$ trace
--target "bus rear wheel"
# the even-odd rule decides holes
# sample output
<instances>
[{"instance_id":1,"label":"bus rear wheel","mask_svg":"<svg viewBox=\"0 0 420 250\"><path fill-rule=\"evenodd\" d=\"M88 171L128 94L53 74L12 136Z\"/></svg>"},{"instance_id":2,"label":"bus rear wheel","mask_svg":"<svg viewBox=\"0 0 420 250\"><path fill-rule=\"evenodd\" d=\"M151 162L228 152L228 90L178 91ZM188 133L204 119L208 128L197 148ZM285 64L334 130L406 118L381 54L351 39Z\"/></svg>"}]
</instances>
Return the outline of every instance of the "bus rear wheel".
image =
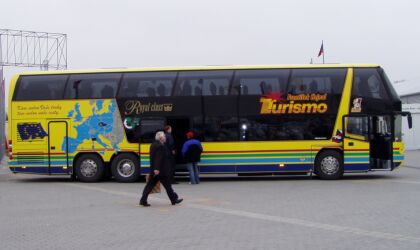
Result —
<instances>
[{"instance_id":1,"label":"bus rear wheel","mask_svg":"<svg viewBox=\"0 0 420 250\"><path fill-rule=\"evenodd\" d=\"M105 172L103 160L97 155L93 154L84 154L78 158L75 165L76 165L76 174L78 179L83 182L95 182L100 181L103 177Z\"/></svg>"},{"instance_id":2,"label":"bus rear wheel","mask_svg":"<svg viewBox=\"0 0 420 250\"><path fill-rule=\"evenodd\" d=\"M339 152L331 150L327 150L320 153L317 157L315 163L315 172L321 179L332 180L338 179L341 178L344 172L343 162L343 158L341 154Z\"/></svg>"},{"instance_id":3,"label":"bus rear wheel","mask_svg":"<svg viewBox=\"0 0 420 250\"><path fill-rule=\"evenodd\" d=\"M138 158L131 154L120 154L114 158L112 162L111 169L113 175L115 179L119 182L133 182L137 181L140 175L139 161Z\"/></svg>"}]
</instances>

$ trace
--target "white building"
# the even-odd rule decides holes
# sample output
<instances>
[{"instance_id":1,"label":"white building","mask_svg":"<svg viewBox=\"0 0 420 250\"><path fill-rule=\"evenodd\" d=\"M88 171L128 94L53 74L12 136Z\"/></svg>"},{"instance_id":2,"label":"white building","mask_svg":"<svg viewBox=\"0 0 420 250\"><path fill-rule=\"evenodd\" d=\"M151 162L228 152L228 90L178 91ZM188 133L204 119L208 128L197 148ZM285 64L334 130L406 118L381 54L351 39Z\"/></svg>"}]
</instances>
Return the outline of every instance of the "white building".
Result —
<instances>
[{"instance_id":1,"label":"white building","mask_svg":"<svg viewBox=\"0 0 420 250\"><path fill-rule=\"evenodd\" d=\"M410 83L398 84L394 85L397 92L400 96L402 103L402 107L403 111L408 111L412 113L413 125L412 129L408 129L407 119L403 119L403 128L402 126L403 134L403 139L407 150L411 150L420 149L420 86L418 82L411 84Z\"/></svg>"}]
</instances>

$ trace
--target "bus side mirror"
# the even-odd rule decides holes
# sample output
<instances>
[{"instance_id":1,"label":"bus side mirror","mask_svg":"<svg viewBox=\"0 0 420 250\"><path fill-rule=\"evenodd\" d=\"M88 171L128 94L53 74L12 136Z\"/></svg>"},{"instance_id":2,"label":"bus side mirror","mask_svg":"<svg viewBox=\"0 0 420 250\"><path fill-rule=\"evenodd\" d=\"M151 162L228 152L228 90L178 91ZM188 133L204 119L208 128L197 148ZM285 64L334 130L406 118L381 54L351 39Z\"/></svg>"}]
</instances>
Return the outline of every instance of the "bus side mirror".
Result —
<instances>
[{"instance_id":1,"label":"bus side mirror","mask_svg":"<svg viewBox=\"0 0 420 250\"><path fill-rule=\"evenodd\" d=\"M407 117L408 121L408 126L410 130L412 127L412 117L410 113Z\"/></svg>"}]
</instances>

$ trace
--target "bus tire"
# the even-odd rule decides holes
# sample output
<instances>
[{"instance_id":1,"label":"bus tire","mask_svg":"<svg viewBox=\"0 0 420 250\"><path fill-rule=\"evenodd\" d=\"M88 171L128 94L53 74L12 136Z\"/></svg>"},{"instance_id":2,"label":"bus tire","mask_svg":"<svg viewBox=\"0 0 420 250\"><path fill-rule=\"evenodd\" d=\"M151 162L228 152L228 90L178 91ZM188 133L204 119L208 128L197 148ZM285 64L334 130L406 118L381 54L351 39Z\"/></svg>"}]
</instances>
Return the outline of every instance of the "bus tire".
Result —
<instances>
[{"instance_id":1,"label":"bus tire","mask_svg":"<svg viewBox=\"0 0 420 250\"><path fill-rule=\"evenodd\" d=\"M318 177L322 179L329 180L335 180L341 178L344 172L343 159L342 154L336 151L332 150L322 151L316 158L315 165L315 172Z\"/></svg>"},{"instance_id":2,"label":"bus tire","mask_svg":"<svg viewBox=\"0 0 420 250\"><path fill-rule=\"evenodd\" d=\"M138 180L139 179L140 173L139 161L137 157L131 154L120 154L114 158L112 162L111 168L112 174L116 180L116 181L121 182L134 182Z\"/></svg>"},{"instance_id":3,"label":"bus tire","mask_svg":"<svg viewBox=\"0 0 420 250\"><path fill-rule=\"evenodd\" d=\"M97 155L95 154L84 154L78 158L75 164L76 166L76 175L79 180L83 182L96 182L100 181L103 177L105 172L103 160Z\"/></svg>"}]
</instances>

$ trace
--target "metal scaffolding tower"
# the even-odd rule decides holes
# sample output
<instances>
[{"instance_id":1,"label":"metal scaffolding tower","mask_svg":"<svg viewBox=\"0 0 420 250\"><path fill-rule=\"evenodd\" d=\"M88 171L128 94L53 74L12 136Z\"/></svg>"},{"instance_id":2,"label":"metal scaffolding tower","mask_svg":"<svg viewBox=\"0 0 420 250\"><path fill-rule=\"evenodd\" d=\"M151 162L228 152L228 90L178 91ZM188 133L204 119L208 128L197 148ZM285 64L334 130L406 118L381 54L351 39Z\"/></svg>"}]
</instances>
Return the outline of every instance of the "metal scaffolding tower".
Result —
<instances>
[{"instance_id":1,"label":"metal scaffolding tower","mask_svg":"<svg viewBox=\"0 0 420 250\"><path fill-rule=\"evenodd\" d=\"M4 29L0 29L0 66L36 67L40 67L42 71L50 68L57 69L67 69L67 34L28 31Z\"/></svg>"},{"instance_id":2,"label":"metal scaffolding tower","mask_svg":"<svg viewBox=\"0 0 420 250\"><path fill-rule=\"evenodd\" d=\"M2 73L5 66L20 67L40 67L41 70L58 69L67 69L67 34L18 30L4 29L0 29L0 113L0 161L3 155L5 139L5 130L4 126L6 118L5 103L5 97L4 93L5 87Z\"/></svg>"}]
</instances>

